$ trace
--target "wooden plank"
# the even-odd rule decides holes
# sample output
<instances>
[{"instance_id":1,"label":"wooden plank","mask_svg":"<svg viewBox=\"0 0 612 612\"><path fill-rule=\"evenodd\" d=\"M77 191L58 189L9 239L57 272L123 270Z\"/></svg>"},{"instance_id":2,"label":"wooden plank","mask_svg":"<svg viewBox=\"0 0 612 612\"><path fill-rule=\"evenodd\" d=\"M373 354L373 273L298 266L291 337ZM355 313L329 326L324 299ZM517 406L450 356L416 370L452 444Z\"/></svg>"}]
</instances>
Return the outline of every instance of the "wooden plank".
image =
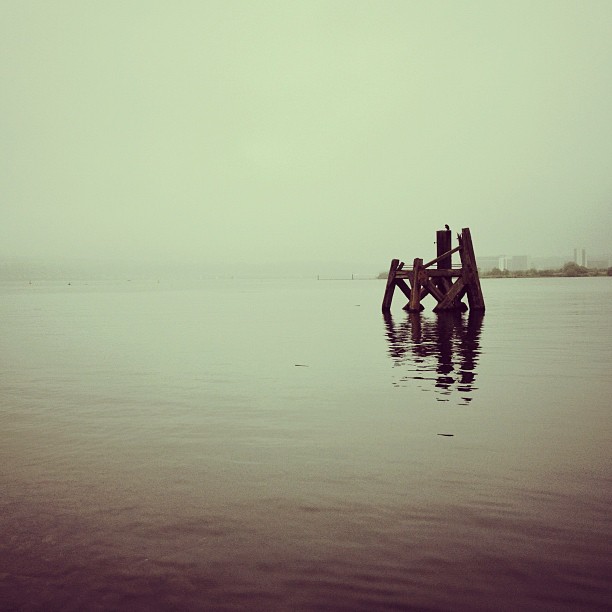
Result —
<instances>
[{"instance_id":1,"label":"wooden plank","mask_svg":"<svg viewBox=\"0 0 612 612\"><path fill-rule=\"evenodd\" d=\"M390 312L392 300L396 282L395 283L396 270L400 262L398 259L393 259L391 262L389 271L384 295L382 305L382 312Z\"/></svg>"}]
</instances>

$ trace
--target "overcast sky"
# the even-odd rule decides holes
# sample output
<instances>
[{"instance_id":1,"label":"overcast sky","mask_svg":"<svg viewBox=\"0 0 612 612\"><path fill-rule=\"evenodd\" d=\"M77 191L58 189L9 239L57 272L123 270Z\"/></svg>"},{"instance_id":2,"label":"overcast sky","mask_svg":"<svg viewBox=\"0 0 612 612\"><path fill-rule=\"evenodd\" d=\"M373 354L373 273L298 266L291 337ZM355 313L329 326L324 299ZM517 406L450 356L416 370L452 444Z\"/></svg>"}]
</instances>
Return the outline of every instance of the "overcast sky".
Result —
<instances>
[{"instance_id":1,"label":"overcast sky","mask_svg":"<svg viewBox=\"0 0 612 612\"><path fill-rule=\"evenodd\" d=\"M370 261L385 270L392 256L408 260L435 255L434 232L446 222L454 229L470 226L477 255L563 255L584 246L590 254L609 252L612 217L612 3L608 0L553 1L269 0L99 0L2 0L0 7L0 256L162 259L230 263L245 261Z\"/></svg>"}]
</instances>

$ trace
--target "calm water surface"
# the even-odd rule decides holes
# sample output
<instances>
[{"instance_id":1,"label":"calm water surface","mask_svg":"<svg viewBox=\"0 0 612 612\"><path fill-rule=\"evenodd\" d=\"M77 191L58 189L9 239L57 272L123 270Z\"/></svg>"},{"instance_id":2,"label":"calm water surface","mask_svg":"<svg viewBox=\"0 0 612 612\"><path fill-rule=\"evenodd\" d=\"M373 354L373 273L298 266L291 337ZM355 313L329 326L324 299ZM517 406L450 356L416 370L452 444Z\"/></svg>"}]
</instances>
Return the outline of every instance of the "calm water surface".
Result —
<instances>
[{"instance_id":1,"label":"calm water surface","mask_svg":"<svg viewBox=\"0 0 612 612\"><path fill-rule=\"evenodd\" d=\"M484 280L486 316L433 314L407 315L397 301L391 318L379 314L385 281L203 281L184 285L162 282L0 284L0 493L0 610L607 610L612 606L611 520L612 278Z\"/></svg>"}]
</instances>

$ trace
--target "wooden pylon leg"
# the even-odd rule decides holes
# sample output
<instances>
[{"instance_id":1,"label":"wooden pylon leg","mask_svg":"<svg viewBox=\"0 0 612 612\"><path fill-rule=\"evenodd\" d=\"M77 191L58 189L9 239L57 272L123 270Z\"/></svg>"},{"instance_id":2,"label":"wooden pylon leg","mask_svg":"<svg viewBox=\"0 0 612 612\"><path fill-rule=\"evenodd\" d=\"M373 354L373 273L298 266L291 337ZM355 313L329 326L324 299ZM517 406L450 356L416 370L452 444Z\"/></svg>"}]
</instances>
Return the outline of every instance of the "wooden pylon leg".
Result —
<instances>
[{"instance_id":1,"label":"wooden pylon leg","mask_svg":"<svg viewBox=\"0 0 612 612\"><path fill-rule=\"evenodd\" d=\"M386 313L390 312L393 295L395 287L395 279L396 273L399 263L400 263L398 259L392 259L390 267L388 277L383 300L382 305L382 312Z\"/></svg>"},{"instance_id":2,"label":"wooden pylon leg","mask_svg":"<svg viewBox=\"0 0 612 612\"><path fill-rule=\"evenodd\" d=\"M414 312L423 310L423 307L420 303L421 291L420 272L423 262L423 260L419 258L414 259L412 274L410 278L411 286L411 293L408 305L408 310Z\"/></svg>"},{"instance_id":3,"label":"wooden pylon leg","mask_svg":"<svg viewBox=\"0 0 612 612\"><path fill-rule=\"evenodd\" d=\"M485 307L484 299L479 280L478 270L469 228L463 228L460 238L460 254L462 265L462 276L466 286L469 305L470 309L484 311Z\"/></svg>"}]
</instances>

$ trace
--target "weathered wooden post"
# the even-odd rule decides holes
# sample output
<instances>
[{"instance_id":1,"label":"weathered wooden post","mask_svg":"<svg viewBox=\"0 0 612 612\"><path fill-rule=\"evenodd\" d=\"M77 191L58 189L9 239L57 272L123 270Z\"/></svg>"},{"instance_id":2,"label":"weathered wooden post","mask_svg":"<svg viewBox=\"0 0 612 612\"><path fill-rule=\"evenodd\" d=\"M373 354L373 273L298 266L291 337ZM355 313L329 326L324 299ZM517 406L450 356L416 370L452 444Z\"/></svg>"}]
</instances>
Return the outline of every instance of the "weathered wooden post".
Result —
<instances>
[{"instance_id":1,"label":"weathered wooden post","mask_svg":"<svg viewBox=\"0 0 612 612\"><path fill-rule=\"evenodd\" d=\"M436 233L437 256L439 259L436 265L438 270L452 270L452 255L450 252L452 248L451 244L452 240L450 228L443 230L438 230ZM451 283L450 279L441 275L435 284L445 293L449 290Z\"/></svg>"},{"instance_id":2,"label":"weathered wooden post","mask_svg":"<svg viewBox=\"0 0 612 612\"><path fill-rule=\"evenodd\" d=\"M444 230L438 230L436 233L437 257L438 258L437 265L437 269L452 269L452 255L450 252L452 248L451 243L451 232L449 228Z\"/></svg>"}]
</instances>

